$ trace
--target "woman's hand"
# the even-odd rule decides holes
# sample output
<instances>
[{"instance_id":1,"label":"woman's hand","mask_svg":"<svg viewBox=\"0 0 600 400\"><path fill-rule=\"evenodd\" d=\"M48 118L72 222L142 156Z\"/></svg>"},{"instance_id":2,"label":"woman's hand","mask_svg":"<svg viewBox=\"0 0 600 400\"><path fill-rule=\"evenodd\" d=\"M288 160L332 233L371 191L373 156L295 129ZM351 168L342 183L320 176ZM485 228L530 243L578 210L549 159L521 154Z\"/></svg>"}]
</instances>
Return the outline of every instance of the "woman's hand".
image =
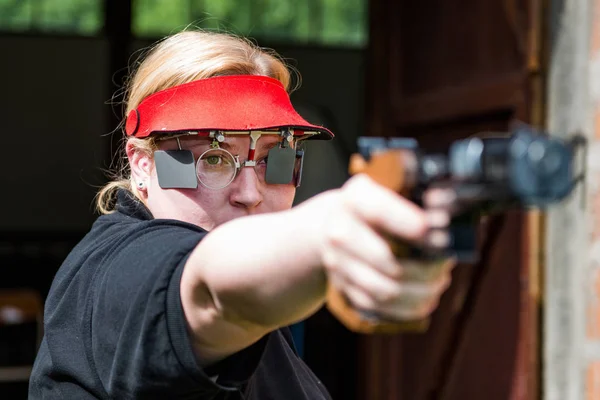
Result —
<instances>
[{"instance_id":1,"label":"woman's hand","mask_svg":"<svg viewBox=\"0 0 600 400\"><path fill-rule=\"evenodd\" d=\"M332 284L359 310L369 311L395 320L415 320L428 316L433 310L450 281L451 262L442 262L432 266L412 260L397 261L384 237L395 237L407 242L427 242L431 245L444 246L446 238L442 229L435 235L428 235L428 227L445 227L449 220L447 212L427 213L409 201L362 175L355 175L342 188L324 192L290 210L238 218L218 227L205 236L188 259L181 280L181 295L184 312L195 339L195 348L204 366L217 361L255 342L268 331L303 320L322 307L326 299L328 284ZM437 195L427 200L428 206L433 201L443 204L444 196Z\"/></svg>"},{"instance_id":2,"label":"woman's hand","mask_svg":"<svg viewBox=\"0 0 600 400\"><path fill-rule=\"evenodd\" d=\"M450 217L444 206L451 203L445 192L431 192L426 194L425 201L438 206L435 210L427 213L413 203L361 174L353 177L338 191L322 222L322 239L320 251L321 260L331 284L344 295L355 308L396 320L411 320L425 318L437 307L440 297L450 284L453 261L448 259L432 262L409 260L398 260L384 237L394 237L410 243L420 243L435 247L447 246L448 237L444 229L449 223ZM437 227L433 234L428 230Z\"/></svg>"}]
</instances>

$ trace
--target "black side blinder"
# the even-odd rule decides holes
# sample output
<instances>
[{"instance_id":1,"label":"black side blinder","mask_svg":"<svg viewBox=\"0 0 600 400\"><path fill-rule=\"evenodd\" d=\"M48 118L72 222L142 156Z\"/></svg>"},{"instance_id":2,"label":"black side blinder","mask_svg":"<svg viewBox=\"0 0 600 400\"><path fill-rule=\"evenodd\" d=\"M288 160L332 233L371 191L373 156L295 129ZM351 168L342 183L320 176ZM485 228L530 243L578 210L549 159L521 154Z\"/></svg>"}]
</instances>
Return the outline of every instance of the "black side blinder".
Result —
<instances>
[{"instance_id":1,"label":"black side blinder","mask_svg":"<svg viewBox=\"0 0 600 400\"><path fill-rule=\"evenodd\" d=\"M162 189L169 189L173 188L182 189L196 189L198 186L194 156L192 152L188 150L158 150L154 152L155 164L157 172L158 183Z\"/></svg>"}]
</instances>

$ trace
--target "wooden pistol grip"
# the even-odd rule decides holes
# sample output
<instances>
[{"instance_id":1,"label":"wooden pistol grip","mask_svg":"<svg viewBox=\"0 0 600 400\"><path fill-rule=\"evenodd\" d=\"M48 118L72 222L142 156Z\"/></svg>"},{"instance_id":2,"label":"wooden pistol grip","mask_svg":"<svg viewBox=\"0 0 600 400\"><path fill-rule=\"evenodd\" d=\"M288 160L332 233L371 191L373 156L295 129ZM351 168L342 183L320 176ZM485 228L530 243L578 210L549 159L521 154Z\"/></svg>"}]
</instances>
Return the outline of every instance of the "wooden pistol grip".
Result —
<instances>
[{"instance_id":1,"label":"wooden pistol grip","mask_svg":"<svg viewBox=\"0 0 600 400\"><path fill-rule=\"evenodd\" d=\"M374 333L393 334L403 332L422 332L428 329L430 318L419 320L392 321L353 308L348 302L344 295L330 284L327 290L327 307L332 314L351 331L368 334ZM365 173L378 183L402 195L406 196L413 187L406 170L407 164L414 161L407 159L407 152L390 150L374 155L368 163L358 154L353 154L350 160L349 173L353 175ZM400 258L408 255L409 250L407 246L391 239L386 239L395 255Z\"/></svg>"}]
</instances>

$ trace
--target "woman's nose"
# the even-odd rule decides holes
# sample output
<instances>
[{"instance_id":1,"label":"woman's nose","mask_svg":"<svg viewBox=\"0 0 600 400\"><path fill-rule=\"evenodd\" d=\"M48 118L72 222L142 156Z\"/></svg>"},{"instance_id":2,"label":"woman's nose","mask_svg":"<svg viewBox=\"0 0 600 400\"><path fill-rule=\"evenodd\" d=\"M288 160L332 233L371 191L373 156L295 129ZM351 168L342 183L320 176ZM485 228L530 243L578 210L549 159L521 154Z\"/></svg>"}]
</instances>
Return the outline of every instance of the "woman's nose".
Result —
<instances>
[{"instance_id":1,"label":"woman's nose","mask_svg":"<svg viewBox=\"0 0 600 400\"><path fill-rule=\"evenodd\" d=\"M253 167L242 167L231 185L233 186L230 197L230 202L233 206L251 209L257 207L262 201L262 195L259 189L260 181Z\"/></svg>"}]
</instances>

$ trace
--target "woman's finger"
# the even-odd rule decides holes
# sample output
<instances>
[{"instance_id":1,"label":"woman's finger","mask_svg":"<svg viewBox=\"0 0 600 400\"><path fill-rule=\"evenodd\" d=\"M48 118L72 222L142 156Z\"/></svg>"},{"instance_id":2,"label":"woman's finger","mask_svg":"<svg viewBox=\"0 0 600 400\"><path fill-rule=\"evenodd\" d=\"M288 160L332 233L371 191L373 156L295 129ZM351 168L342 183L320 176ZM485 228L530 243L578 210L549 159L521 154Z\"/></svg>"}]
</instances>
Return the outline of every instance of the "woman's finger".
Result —
<instances>
[{"instance_id":1,"label":"woman's finger","mask_svg":"<svg viewBox=\"0 0 600 400\"><path fill-rule=\"evenodd\" d=\"M443 275L448 274L456 266L456 259L452 258L439 258L437 259L426 260L408 259L404 259L398 260L403 272L403 278L405 281L426 282L437 280Z\"/></svg>"},{"instance_id":2,"label":"woman's finger","mask_svg":"<svg viewBox=\"0 0 600 400\"><path fill-rule=\"evenodd\" d=\"M351 286L358 288L379 304L391 303L396 302L398 298L402 295L402 282L393 279L383 274L371 265L365 263L359 260L348 257L343 257L340 261L340 266L335 273L341 275L345 281Z\"/></svg>"},{"instance_id":3,"label":"woman's finger","mask_svg":"<svg viewBox=\"0 0 600 400\"><path fill-rule=\"evenodd\" d=\"M396 279L401 276L402 271L392 250L389 243L379 234L366 224L357 219L347 215L341 215L326 233L325 245L331 246L330 251L338 252L341 254L346 254L345 259L353 258L369 264L382 273L392 278Z\"/></svg>"},{"instance_id":4,"label":"woman's finger","mask_svg":"<svg viewBox=\"0 0 600 400\"><path fill-rule=\"evenodd\" d=\"M344 187L344 193L345 203L353 213L377 230L381 230L394 236L411 241L419 241L427 231L428 225L427 217L424 211L416 205L398 194L376 183L370 178L362 173L350 179Z\"/></svg>"},{"instance_id":5,"label":"woman's finger","mask_svg":"<svg viewBox=\"0 0 600 400\"><path fill-rule=\"evenodd\" d=\"M351 285L347 285L343 292L351 306L355 308L359 312L370 312L378 315L378 305L375 299L361 289L357 287Z\"/></svg>"},{"instance_id":6,"label":"woman's finger","mask_svg":"<svg viewBox=\"0 0 600 400\"><path fill-rule=\"evenodd\" d=\"M377 311L380 315L391 319L402 320L424 318L430 315L436 308L439 304L439 300L450 284L450 279L448 277L436 281L434 284L419 288L412 285L407 285L403 286L406 295L399 298L397 302L393 304L383 304L378 307Z\"/></svg>"}]
</instances>

